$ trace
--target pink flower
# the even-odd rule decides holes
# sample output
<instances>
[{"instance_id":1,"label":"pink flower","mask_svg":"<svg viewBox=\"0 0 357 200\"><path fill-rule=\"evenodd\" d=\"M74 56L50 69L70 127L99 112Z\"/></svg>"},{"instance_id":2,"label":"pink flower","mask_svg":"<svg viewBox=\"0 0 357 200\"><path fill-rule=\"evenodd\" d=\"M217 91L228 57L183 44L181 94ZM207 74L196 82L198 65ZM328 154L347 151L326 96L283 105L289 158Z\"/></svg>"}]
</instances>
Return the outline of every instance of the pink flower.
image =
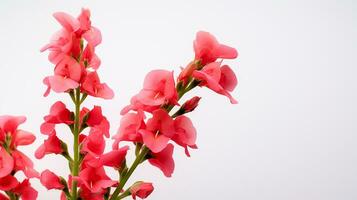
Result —
<instances>
[{"instance_id":1,"label":"pink flower","mask_svg":"<svg viewBox=\"0 0 357 200\"><path fill-rule=\"evenodd\" d=\"M62 12L57 12L53 14L54 18L61 24L63 28L67 30L69 32L73 32L77 31L80 27L80 25L79 21L70 15L66 13Z\"/></svg>"},{"instance_id":2,"label":"pink flower","mask_svg":"<svg viewBox=\"0 0 357 200\"><path fill-rule=\"evenodd\" d=\"M14 189L19 183L17 179L13 176L11 175L7 175L7 176L0 178L0 190L4 191L8 191Z\"/></svg>"},{"instance_id":3,"label":"pink flower","mask_svg":"<svg viewBox=\"0 0 357 200\"><path fill-rule=\"evenodd\" d=\"M14 161L13 159L6 150L5 148L0 146L0 178L5 177L11 173L13 169L14 165Z\"/></svg>"},{"instance_id":4,"label":"pink flower","mask_svg":"<svg viewBox=\"0 0 357 200\"><path fill-rule=\"evenodd\" d=\"M143 88L140 92L131 99L131 105L123 109L122 114L124 114L130 110L144 110L150 112L157 109L162 105L167 103L170 104L177 105L178 95L175 86L175 82L173 76L173 72L168 71L164 70L153 70L147 74L144 81Z\"/></svg>"},{"instance_id":5,"label":"pink flower","mask_svg":"<svg viewBox=\"0 0 357 200\"><path fill-rule=\"evenodd\" d=\"M199 66L198 65L196 61L193 61L191 62L184 68L181 67L182 70L177 79L179 81L177 82L182 81L183 84L187 84L187 83L189 79L192 75L193 71L197 70Z\"/></svg>"},{"instance_id":6,"label":"pink flower","mask_svg":"<svg viewBox=\"0 0 357 200\"><path fill-rule=\"evenodd\" d=\"M31 144L35 141L36 137L32 133L22 130L17 130L16 134L13 136L11 145L14 149L18 146L22 146Z\"/></svg>"},{"instance_id":7,"label":"pink flower","mask_svg":"<svg viewBox=\"0 0 357 200\"><path fill-rule=\"evenodd\" d=\"M181 115L176 118L174 122L176 132L173 138L171 139L174 141L179 145L185 148L185 152L187 156L191 156L190 155L188 151L188 147L195 148L197 148L195 144L196 138L196 131L191 121L188 117Z\"/></svg>"},{"instance_id":8,"label":"pink flower","mask_svg":"<svg viewBox=\"0 0 357 200\"><path fill-rule=\"evenodd\" d=\"M146 128L147 129L143 129L139 130L139 131L142 136L144 144L152 151L155 153L159 152L164 149L167 145L170 139L175 133L174 127L173 120L168 114L165 110L159 109L153 112L153 117L147 121Z\"/></svg>"},{"instance_id":9,"label":"pink flower","mask_svg":"<svg viewBox=\"0 0 357 200\"><path fill-rule=\"evenodd\" d=\"M61 154L63 151L61 141L56 135L56 133L54 129L53 131L39 148L36 150L35 155L36 158L39 159L43 158L46 154Z\"/></svg>"},{"instance_id":10,"label":"pink flower","mask_svg":"<svg viewBox=\"0 0 357 200\"><path fill-rule=\"evenodd\" d=\"M117 182L112 180L106 175L103 167L98 167L94 168L92 167L88 167L80 171L79 176L80 177L76 178L79 182L81 188L87 188L92 193L99 193L103 191L103 190L116 184Z\"/></svg>"},{"instance_id":11,"label":"pink flower","mask_svg":"<svg viewBox=\"0 0 357 200\"><path fill-rule=\"evenodd\" d=\"M80 26L80 30L84 31L84 32L90 29L91 25L91 23L90 18L91 14L89 9L84 9L83 7L80 14L77 18L77 19L79 22Z\"/></svg>"},{"instance_id":12,"label":"pink flower","mask_svg":"<svg viewBox=\"0 0 357 200\"><path fill-rule=\"evenodd\" d=\"M138 197L142 199L144 199L146 198L153 192L154 188L152 184L152 183L141 182L140 180L140 182L136 182L133 186L130 187L130 192L132 196L133 199L136 200L136 197Z\"/></svg>"},{"instance_id":13,"label":"pink flower","mask_svg":"<svg viewBox=\"0 0 357 200\"><path fill-rule=\"evenodd\" d=\"M215 61L219 58L228 59L233 59L237 57L238 55L237 51L233 48L219 43L214 36L207 32L201 31L197 33L194 43L195 58L196 60L200 60L202 65L206 65L207 64Z\"/></svg>"},{"instance_id":14,"label":"pink flower","mask_svg":"<svg viewBox=\"0 0 357 200\"><path fill-rule=\"evenodd\" d=\"M73 124L73 120L71 118L71 112L67 109L65 104L60 101L58 101L52 105L50 109L50 114L44 117L45 122L41 125L41 133L48 135L49 134L54 130L56 124L59 124L63 123L68 125Z\"/></svg>"},{"instance_id":15,"label":"pink flower","mask_svg":"<svg viewBox=\"0 0 357 200\"><path fill-rule=\"evenodd\" d=\"M202 97L195 96L194 97L188 100L182 105L182 109L183 109L185 113L190 112L191 112L197 107L199 102L201 98Z\"/></svg>"},{"instance_id":16,"label":"pink flower","mask_svg":"<svg viewBox=\"0 0 357 200\"><path fill-rule=\"evenodd\" d=\"M108 138L109 137L109 133L110 125L108 121L105 116L103 116L101 107L99 106L94 106L94 108L90 111L88 113L88 119L86 122L87 125L93 129L91 131L99 130L100 131Z\"/></svg>"},{"instance_id":17,"label":"pink flower","mask_svg":"<svg viewBox=\"0 0 357 200\"><path fill-rule=\"evenodd\" d=\"M99 97L105 99L112 99L114 96L114 92L108 87L106 83L101 83L97 73L95 72L91 72L89 73L88 73L84 80L82 84L82 90L90 95L95 97Z\"/></svg>"},{"instance_id":18,"label":"pink flower","mask_svg":"<svg viewBox=\"0 0 357 200\"><path fill-rule=\"evenodd\" d=\"M149 163L154 166L159 168L164 174L167 177L171 177L172 174L174 170L175 164L172 156L174 147L172 144L168 144L165 149L164 148L161 152L155 153L151 153L152 158L149 159Z\"/></svg>"},{"instance_id":19,"label":"pink flower","mask_svg":"<svg viewBox=\"0 0 357 200\"><path fill-rule=\"evenodd\" d=\"M6 135L14 136L17 132L17 130L18 126L26 121L26 117L22 116L12 116L7 115L3 116L0 116L0 141L3 142L4 142Z\"/></svg>"},{"instance_id":20,"label":"pink flower","mask_svg":"<svg viewBox=\"0 0 357 200\"><path fill-rule=\"evenodd\" d=\"M43 82L48 87L44 95L46 97L49 93L49 88L58 93L65 92L70 89L73 89L78 87L79 86L79 82L81 78L82 72L82 68L80 64L73 58L69 56L64 56L61 61L59 61L55 68L55 75L46 77Z\"/></svg>"},{"instance_id":21,"label":"pink flower","mask_svg":"<svg viewBox=\"0 0 357 200\"><path fill-rule=\"evenodd\" d=\"M103 154L105 147L105 141L103 137L103 135L101 131L93 131L86 137L82 144L82 148L81 151L89 153L95 156L98 156Z\"/></svg>"},{"instance_id":22,"label":"pink flower","mask_svg":"<svg viewBox=\"0 0 357 200\"><path fill-rule=\"evenodd\" d=\"M17 150L16 150L12 152L12 156L14 160L14 170L15 172L19 171L23 171L26 177L29 178L37 178L39 177L39 173L33 168L34 166L32 161L31 160L31 159L21 152Z\"/></svg>"},{"instance_id":23,"label":"pink flower","mask_svg":"<svg viewBox=\"0 0 357 200\"><path fill-rule=\"evenodd\" d=\"M43 185L49 190L53 189L57 189L61 190L65 187L64 186L61 182L60 178L54 173L48 170L46 170L41 173L41 175L40 180L42 185Z\"/></svg>"},{"instance_id":24,"label":"pink flower","mask_svg":"<svg viewBox=\"0 0 357 200\"><path fill-rule=\"evenodd\" d=\"M84 50L82 56L83 62L87 69L90 68L94 70L97 70L99 67L101 63L101 61L99 57L95 54L95 50L93 46L89 44L88 44Z\"/></svg>"},{"instance_id":25,"label":"pink flower","mask_svg":"<svg viewBox=\"0 0 357 200\"><path fill-rule=\"evenodd\" d=\"M50 61L54 64L56 64L63 59L66 55L70 55L72 50L73 46L76 46L81 45L77 42L81 42L76 39L74 34L64 29L61 30L56 32L52 37L50 43L44 46L41 50L41 52L45 51L46 50L50 50L50 53L48 57Z\"/></svg>"},{"instance_id":26,"label":"pink flower","mask_svg":"<svg viewBox=\"0 0 357 200\"><path fill-rule=\"evenodd\" d=\"M33 188L32 187L29 181L29 179L25 179L22 183L18 184L17 187L12 190L12 192L20 196L22 200L36 200L38 195L38 192Z\"/></svg>"},{"instance_id":27,"label":"pink flower","mask_svg":"<svg viewBox=\"0 0 357 200\"><path fill-rule=\"evenodd\" d=\"M101 155L99 160L103 165L115 168L115 169L119 169L125 159L125 157L129 148L128 146L123 146L125 147L120 148L117 150L113 150L105 154Z\"/></svg>"},{"instance_id":28,"label":"pink flower","mask_svg":"<svg viewBox=\"0 0 357 200\"><path fill-rule=\"evenodd\" d=\"M227 96L232 104L236 104L237 102L231 95L228 91L233 91L237 84L237 80L235 75L233 71L226 65L220 67L221 63L219 62L214 62L205 66L202 70L193 72L193 77L201 81L200 86L205 86L217 93L222 95Z\"/></svg>"},{"instance_id":29,"label":"pink flower","mask_svg":"<svg viewBox=\"0 0 357 200\"><path fill-rule=\"evenodd\" d=\"M138 131L140 130L138 129L145 129L146 126L144 122L145 117L144 112L140 111L136 112L138 113L128 113L126 114L121 118L120 125L119 129L117 133L113 138L115 141L113 145L113 149L117 149L117 147L120 141L127 141L138 142L142 143L142 138Z\"/></svg>"}]
</instances>

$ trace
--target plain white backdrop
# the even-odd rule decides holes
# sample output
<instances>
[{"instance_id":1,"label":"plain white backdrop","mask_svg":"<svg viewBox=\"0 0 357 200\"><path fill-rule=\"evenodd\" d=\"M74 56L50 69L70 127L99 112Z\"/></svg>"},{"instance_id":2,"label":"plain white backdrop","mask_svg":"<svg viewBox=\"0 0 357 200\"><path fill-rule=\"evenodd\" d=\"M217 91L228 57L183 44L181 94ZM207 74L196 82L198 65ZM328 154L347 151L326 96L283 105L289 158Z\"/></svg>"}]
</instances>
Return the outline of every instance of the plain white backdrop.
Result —
<instances>
[{"instance_id":1,"label":"plain white backdrop","mask_svg":"<svg viewBox=\"0 0 357 200\"><path fill-rule=\"evenodd\" d=\"M175 148L176 168L172 178L165 178L160 171L146 164L137 171L131 181L140 179L153 182L156 189L150 199L159 200L196 200L201 199L224 200L357 200L357 60L357 5L356 1L291 1L287 0L249 1L227 0L215 1L57 1L0 1L0 114L25 115L29 118L21 128L34 132L38 138L35 144L21 149L35 160L36 168L41 171L47 168L65 176L68 172L64 159L58 156L49 156L37 161L32 154L45 138L39 132L42 117L48 113L50 105L60 99L70 104L68 96L53 93L47 98L42 97L45 87L42 83L43 77L52 73L53 66L47 59L47 53L40 54L39 50L61 26L51 16L54 11L65 11L77 17L82 6L92 10L92 23L102 31L103 43L96 49L103 62L99 71L102 79L116 91L115 99L108 101L88 98L85 105L91 108L94 103L102 105L105 113L110 121L112 135L116 132L120 118L119 111L141 87L144 76L149 70L162 68L179 72L179 67L188 63L193 57L192 42L198 30L210 31L223 43L236 47L240 54L238 60L225 62L232 66L239 78L239 86L233 94L239 101L239 105L230 105L228 99L201 88L195 93L204 97L197 111L190 115L198 131L198 150L192 152L192 158L186 158L181 148ZM46 191L36 179L33 183L39 190L39 200L59 199L59 191ZM68 141L72 138L66 127L59 127L58 135ZM117 177L115 173L109 172L113 179Z\"/></svg>"}]
</instances>

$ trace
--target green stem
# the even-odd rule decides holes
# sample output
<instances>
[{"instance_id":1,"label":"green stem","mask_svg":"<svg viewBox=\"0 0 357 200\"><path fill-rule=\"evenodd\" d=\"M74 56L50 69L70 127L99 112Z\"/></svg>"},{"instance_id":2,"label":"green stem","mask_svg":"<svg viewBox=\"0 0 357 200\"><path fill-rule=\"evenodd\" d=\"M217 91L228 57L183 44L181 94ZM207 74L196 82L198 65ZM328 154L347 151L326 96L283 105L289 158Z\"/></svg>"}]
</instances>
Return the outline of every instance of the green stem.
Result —
<instances>
[{"instance_id":1,"label":"green stem","mask_svg":"<svg viewBox=\"0 0 357 200\"><path fill-rule=\"evenodd\" d=\"M149 150L145 145L144 147L143 145L142 150L137 156L135 160L131 166L128 171L120 180L119 185L115 190L110 199L111 200L117 200L122 198L118 198L118 196L128 180L137 167L145 158L147 154L148 152L149 154ZM200 82L197 80L193 79L183 88L178 89L178 100L186 93L197 86ZM165 108L168 113L173 109L174 105L169 105L169 106ZM123 195L124 193L123 194L119 196L119 197Z\"/></svg>"},{"instance_id":2,"label":"green stem","mask_svg":"<svg viewBox=\"0 0 357 200\"><path fill-rule=\"evenodd\" d=\"M128 189L125 191L120 195L116 198L116 200L120 200L130 195L131 193L129 189Z\"/></svg>"},{"instance_id":3,"label":"green stem","mask_svg":"<svg viewBox=\"0 0 357 200\"><path fill-rule=\"evenodd\" d=\"M80 107L81 103L80 94L80 90L78 87L75 92L75 117L74 124L73 137L74 135L73 150L74 154L72 172L72 176L78 176L79 170L79 164L80 166L79 157L79 143L80 123ZM77 182L78 181L74 180L72 182L72 200L77 200Z\"/></svg>"},{"instance_id":4,"label":"green stem","mask_svg":"<svg viewBox=\"0 0 357 200\"><path fill-rule=\"evenodd\" d=\"M145 146L143 146L141 151L140 153L136 158L126 174L121 179L119 183L119 185L115 190L110 199L111 200L116 200L119 194L130 177L140 163L142 162L149 151L149 149Z\"/></svg>"}]
</instances>

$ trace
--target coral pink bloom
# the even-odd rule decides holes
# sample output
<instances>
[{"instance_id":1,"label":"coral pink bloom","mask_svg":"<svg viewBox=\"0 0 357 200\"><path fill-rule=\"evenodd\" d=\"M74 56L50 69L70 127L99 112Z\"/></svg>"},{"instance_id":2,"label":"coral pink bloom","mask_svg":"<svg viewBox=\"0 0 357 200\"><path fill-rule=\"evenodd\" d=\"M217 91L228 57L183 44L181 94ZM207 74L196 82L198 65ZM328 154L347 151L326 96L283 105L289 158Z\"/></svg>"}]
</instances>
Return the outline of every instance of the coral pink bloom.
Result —
<instances>
[{"instance_id":1,"label":"coral pink bloom","mask_svg":"<svg viewBox=\"0 0 357 200\"><path fill-rule=\"evenodd\" d=\"M215 92L222 95L227 96L232 104L236 104L237 102L231 95L228 91L232 91L235 87L237 85L237 81L236 77L233 72L227 65L220 67L221 62L214 62L207 65L200 71L194 71L193 76L195 78L201 81L200 86L205 86L209 88Z\"/></svg>"},{"instance_id":2,"label":"coral pink bloom","mask_svg":"<svg viewBox=\"0 0 357 200\"><path fill-rule=\"evenodd\" d=\"M11 143L12 148L16 148L18 146L28 145L33 143L35 141L36 137L32 133L22 130L17 130L16 134L13 136L12 141L12 145Z\"/></svg>"},{"instance_id":3,"label":"coral pink bloom","mask_svg":"<svg viewBox=\"0 0 357 200\"><path fill-rule=\"evenodd\" d=\"M182 105L182 109L183 109L185 113L190 112L191 112L197 107L199 102L201 98L202 97L195 96L194 97L188 100Z\"/></svg>"},{"instance_id":4,"label":"coral pink bloom","mask_svg":"<svg viewBox=\"0 0 357 200\"><path fill-rule=\"evenodd\" d=\"M50 88L54 91L58 93L64 92L70 89L78 88L79 84L79 80L81 79L82 72L82 68L78 62L73 58L69 56L64 56L62 60L56 65L55 70L55 75L53 76L46 77L43 82L48 87L44 95L45 96L47 96L49 92L48 88Z\"/></svg>"},{"instance_id":5,"label":"coral pink bloom","mask_svg":"<svg viewBox=\"0 0 357 200\"><path fill-rule=\"evenodd\" d=\"M11 175L7 175L7 176L0 178L0 190L4 191L8 191L16 187L19 183L15 177Z\"/></svg>"},{"instance_id":6,"label":"coral pink bloom","mask_svg":"<svg viewBox=\"0 0 357 200\"><path fill-rule=\"evenodd\" d=\"M32 167L34 167L33 163L30 158L29 158L24 154L21 152L17 150L16 150L12 152L12 156L14 160L14 170L17 171L23 171L26 177L29 178L37 178L39 177L39 173Z\"/></svg>"},{"instance_id":7,"label":"coral pink bloom","mask_svg":"<svg viewBox=\"0 0 357 200\"><path fill-rule=\"evenodd\" d=\"M50 109L50 114L44 117L45 122L41 125L41 133L48 135L49 134L54 130L55 126L55 124L62 124L60 123L69 124L73 124L73 120L71 118L71 112L67 109L65 104L60 101L58 101L52 105Z\"/></svg>"},{"instance_id":8,"label":"coral pink bloom","mask_svg":"<svg viewBox=\"0 0 357 200\"><path fill-rule=\"evenodd\" d=\"M165 148L168 143L170 139L175 133L174 127L173 120L168 114L165 110L159 109L153 112L153 117L148 120L146 125L146 129L143 129L139 130L139 131L142 136L144 144L152 151L155 153L159 152Z\"/></svg>"},{"instance_id":9,"label":"coral pink bloom","mask_svg":"<svg viewBox=\"0 0 357 200\"><path fill-rule=\"evenodd\" d=\"M91 14L89 9L85 9L83 7L80 14L77 18L78 22L79 20L80 26L80 30L84 32L90 29L91 25L91 23L90 18Z\"/></svg>"},{"instance_id":10,"label":"coral pink bloom","mask_svg":"<svg viewBox=\"0 0 357 200\"><path fill-rule=\"evenodd\" d=\"M8 175L12 172L14 165L14 161L12 157L10 156L4 147L0 146L0 178L4 177Z\"/></svg>"},{"instance_id":11,"label":"coral pink bloom","mask_svg":"<svg viewBox=\"0 0 357 200\"><path fill-rule=\"evenodd\" d=\"M175 164L172 156L174 147L172 144L168 144L165 149L158 153L151 153L152 158L149 159L149 163L156 167L157 167L163 172L166 177L171 177L172 174L174 170Z\"/></svg>"},{"instance_id":12,"label":"coral pink bloom","mask_svg":"<svg viewBox=\"0 0 357 200\"><path fill-rule=\"evenodd\" d=\"M101 131L93 131L86 137L82 144L82 148L81 151L89 153L95 156L98 156L103 154L105 147L105 141L103 137L103 135Z\"/></svg>"},{"instance_id":13,"label":"coral pink bloom","mask_svg":"<svg viewBox=\"0 0 357 200\"><path fill-rule=\"evenodd\" d=\"M188 146L194 148L196 148L195 142L196 140L196 130L193 125L191 121L188 117L181 115L176 118L174 122L176 132L173 138L171 139L174 141L179 145L185 148L185 152L187 156L191 156L190 155L188 151Z\"/></svg>"},{"instance_id":14,"label":"coral pink bloom","mask_svg":"<svg viewBox=\"0 0 357 200\"><path fill-rule=\"evenodd\" d=\"M125 159L125 157L129 148L128 146L123 146L125 147L120 148L117 150L113 150L105 154L101 155L99 159L102 165L103 164L105 166L114 167L112 168L118 169L120 168L122 164Z\"/></svg>"},{"instance_id":15,"label":"coral pink bloom","mask_svg":"<svg viewBox=\"0 0 357 200\"><path fill-rule=\"evenodd\" d=\"M88 44L93 46L94 47L100 44L102 40L102 38L100 30L92 26L90 29L83 34L83 38L88 42Z\"/></svg>"},{"instance_id":16,"label":"coral pink bloom","mask_svg":"<svg viewBox=\"0 0 357 200\"><path fill-rule=\"evenodd\" d=\"M77 31L80 27L80 25L79 21L70 15L66 13L62 12L57 12L53 14L54 17L62 26L64 28L69 32L73 32Z\"/></svg>"},{"instance_id":17,"label":"coral pink bloom","mask_svg":"<svg viewBox=\"0 0 357 200\"><path fill-rule=\"evenodd\" d=\"M238 55L237 51L233 48L219 43L214 36L207 32L201 31L199 32L198 32L196 36L196 40L194 42L195 59L201 61L202 65L216 61L218 58L229 59L233 59L237 57Z\"/></svg>"},{"instance_id":18,"label":"coral pink bloom","mask_svg":"<svg viewBox=\"0 0 357 200\"><path fill-rule=\"evenodd\" d=\"M103 190L116 184L117 182L110 179L105 173L105 171L103 167L98 167L94 168L92 167L88 167L80 171L79 176L80 177L76 178L79 182L81 186L81 188L84 186L92 192L90 193L97 193L102 191Z\"/></svg>"},{"instance_id":19,"label":"coral pink bloom","mask_svg":"<svg viewBox=\"0 0 357 200\"><path fill-rule=\"evenodd\" d=\"M97 70L99 67L101 63L101 61L97 55L95 54L95 50L93 46L89 44L87 44L87 45L83 52L82 57L83 62L84 62L87 69L90 68L93 70Z\"/></svg>"},{"instance_id":20,"label":"coral pink bloom","mask_svg":"<svg viewBox=\"0 0 357 200\"><path fill-rule=\"evenodd\" d=\"M36 150L35 155L36 158L39 159L43 158L46 154L52 154L50 153L57 154L61 154L63 151L61 143L61 141L56 135L56 133L54 129L53 131L39 148Z\"/></svg>"},{"instance_id":21,"label":"coral pink bloom","mask_svg":"<svg viewBox=\"0 0 357 200\"><path fill-rule=\"evenodd\" d=\"M22 116L12 116L7 115L3 116L0 116L0 137L1 141L4 141L6 135L9 134L12 136L16 134L18 126L26 121L26 117Z\"/></svg>"},{"instance_id":22,"label":"coral pink bloom","mask_svg":"<svg viewBox=\"0 0 357 200\"><path fill-rule=\"evenodd\" d=\"M92 72L88 73L84 80L82 84L82 90L90 95L95 97L99 97L105 99L112 99L114 96L114 92L108 87L106 83L100 83L100 80L97 73L95 72Z\"/></svg>"},{"instance_id":23,"label":"coral pink bloom","mask_svg":"<svg viewBox=\"0 0 357 200\"><path fill-rule=\"evenodd\" d=\"M91 131L99 130L100 131L108 138L109 137L109 133L110 125L108 121L105 116L103 116L101 107L99 106L94 106L94 108L90 111L88 113L88 119L86 122L87 125L92 128Z\"/></svg>"},{"instance_id":24,"label":"coral pink bloom","mask_svg":"<svg viewBox=\"0 0 357 200\"><path fill-rule=\"evenodd\" d=\"M133 199L136 200L136 197L138 197L142 199L144 199L146 198L153 192L154 188L152 184L153 183L139 182L138 182L129 188L131 189L129 189Z\"/></svg>"},{"instance_id":25,"label":"coral pink bloom","mask_svg":"<svg viewBox=\"0 0 357 200\"><path fill-rule=\"evenodd\" d=\"M184 68L181 67L182 70L177 79L178 81L182 81L184 83L182 84L187 84L189 79L192 75L192 73L200 67L196 61L192 61Z\"/></svg>"},{"instance_id":26,"label":"coral pink bloom","mask_svg":"<svg viewBox=\"0 0 357 200\"><path fill-rule=\"evenodd\" d=\"M20 196L22 200L36 200L38 195L38 192L33 188L32 187L29 181L29 179L25 179L22 183L20 183L17 187L12 190L12 192Z\"/></svg>"},{"instance_id":27,"label":"coral pink bloom","mask_svg":"<svg viewBox=\"0 0 357 200\"><path fill-rule=\"evenodd\" d=\"M60 178L54 173L49 170L46 170L41 173L41 175L40 180L41 184L47 188L49 190L53 189L57 189L61 190L65 187L64 186L61 182Z\"/></svg>"},{"instance_id":28,"label":"coral pink bloom","mask_svg":"<svg viewBox=\"0 0 357 200\"><path fill-rule=\"evenodd\" d=\"M173 76L173 72L168 71L164 70L153 70L147 74L144 81L143 88L138 95L135 95L141 103L145 105L154 106L158 106L164 104L164 103L177 104L178 95L175 86L175 82Z\"/></svg>"},{"instance_id":29,"label":"coral pink bloom","mask_svg":"<svg viewBox=\"0 0 357 200\"><path fill-rule=\"evenodd\" d=\"M48 58L53 64L57 64L58 62L62 60L63 57L70 54L71 51L73 46L78 46L74 43L78 41L74 39L74 34L64 29L62 29L54 34L51 39L49 44L45 45L40 51L42 52L48 50L50 51Z\"/></svg>"},{"instance_id":30,"label":"coral pink bloom","mask_svg":"<svg viewBox=\"0 0 357 200\"><path fill-rule=\"evenodd\" d=\"M128 113L126 114L121 118L120 125L119 129L117 133L113 138L115 141L113 145L113 149L116 149L120 141L124 141L141 142L142 144L142 138L140 134L138 133L139 129L145 129L145 125L144 121L145 117L144 112L140 111L136 112L138 113Z\"/></svg>"}]
</instances>

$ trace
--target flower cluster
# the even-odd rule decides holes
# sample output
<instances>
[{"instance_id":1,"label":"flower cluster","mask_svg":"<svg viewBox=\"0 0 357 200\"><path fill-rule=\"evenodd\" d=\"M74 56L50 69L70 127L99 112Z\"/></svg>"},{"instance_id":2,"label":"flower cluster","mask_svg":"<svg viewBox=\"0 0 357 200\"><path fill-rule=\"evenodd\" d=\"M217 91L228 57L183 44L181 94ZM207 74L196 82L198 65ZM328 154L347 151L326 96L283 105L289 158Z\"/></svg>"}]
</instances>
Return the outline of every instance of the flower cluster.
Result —
<instances>
[{"instance_id":1,"label":"flower cluster","mask_svg":"<svg viewBox=\"0 0 357 200\"><path fill-rule=\"evenodd\" d=\"M26 118L22 116L0 116L0 190L5 192L5 194L0 194L0 200L19 199L20 197L24 200L35 200L38 194L36 190L32 187L29 181L32 178L38 178L39 174L33 167L33 162L22 152L17 148L20 146L29 145L33 143L36 137L31 133L17 128L18 126L26 121ZM21 183L14 175L21 170L25 176L25 178Z\"/></svg>"},{"instance_id":2,"label":"flower cluster","mask_svg":"<svg viewBox=\"0 0 357 200\"><path fill-rule=\"evenodd\" d=\"M231 96L230 92L234 90L237 84L237 79L231 68L227 65L222 65L223 59L233 59L237 57L237 52L235 49L219 43L216 38L207 32L198 32L194 43L195 59L186 66L181 72L176 80L172 71L162 70L153 70L146 75L143 86L139 93L133 96L129 105L124 108L121 112L123 116L120 123L120 127L117 134L113 137L115 141L113 145L113 149L118 149L121 142L132 142L136 147L136 159L128 171L122 171L119 185L110 200L120 199L126 195L126 191L130 192L135 185L130 187L121 194L119 194L126 182L137 165L147 160L152 165L160 169L166 177L171 177L175 164L173 158L174 143L184 148L186 155L190 157L189 148L196 149L196 130L190 118L185 114L191 112L197 107L201 97L195 96L181 104L179 102L182 96L197 86L206 87L217 93L228 97L231 103L235 104L237 101ZM177 105L178 108L174 110Z\"/></svg>"},{"instance_id":3,"label":"flower cluster","mask_svg":"<svg viewBox=\"0 0 357 200\"><path fill-rule=\"evenodd\" d=\"M104 115L101 107L96 105L91 108L81 106L88 96L106 99L112 99L115 93L106 84L101 82L98 73L101 62L94 49L102 42L101 32L91 23L89 10L83 9L77 18L62 12L55 13L54 17L62 27L41 51L49 50L49 60L54 66L54 74L44 78L43 82L47 87L44 96L48 96L51 91L68 94L73 103L74 110L70 110L64 102L58 101L53 104L40 127L41 133L47 137L35 152L35 158L41 159L48 155L59 155L68 161L69 173L67 177L62 177L48 169L39 173L33 169L33 164L27 156L18 150L18 146L32 144L36 137L31 133L18 129L19 125L25 121L26 117L0 116L0 188L5 194L0 193L0 200L35 200L38 192L32 188L29 179L38 178L43 186L50 190L59 190L61 194L60 200L119 200L128 197L145 199L153 192L154 188L151 182L137 181L127 188L126 184L137 167L146 161L160 170L167 177L171 177L175 167L173 156L175 145L180 146L189 158L191 149L197 149L196 141L197 133L192 121L187 114L195 110L202 98L194 96L180 103L184 95L197 87L204 87L228 98L232 104L238 103L231 94L237 85L237 79L232 69L227 65L223 64L224 59L234 59L239 55L234 48L219 43L215 37L207 32L198 32L193 44L195 54L194 58L179 74L176 78L174 72L160 69L149 72L146 76L141 90L131 98L130 103L120 111L122 116L117 133L112 137L113 141L111 150L105 153L106 139L110 138L110 123ZM129 166L126 158L129 153L129 144L135 149L135 159ZM72 137L66 137L62 134L56 134L60 125L67 126ZM106 174L108 168L118 172L118 178L112 178ZM15 176L18 171L22 171L26 178L20 183ZM73 138L73 152L69 152L66 138Z\"/></svg>"},{"instance_id":4,"label":"flower cluster","mask_svg":"<svg viewBox=\"0 0 357 200\"><path fill-rule=\"evenodd\" d=\"M74 103L75 111L70 111L64 103L60 101L55 102L51 107L49 114L44 117L44 121L41 126L41 133L47 136L42 145L36 150L35 154L36 158L41 159L46 155L51 154L56 154L61 155L69 161L69 169L71 173L67 179L58 176L50 170L46 170L41 173L40 180L43 185L48 189L62 190L61 199L81 199L86 200L99 199L103 199L103 196L108 195L108 188L118 183L114 181L105 173L104 165L115 169L119 169L129 147L119 148L108 153L104 153L105 145L105 138L109 138L109 131L110 125L107 119L103 114L101 106L95 106L91 109L80 107L88 95L94 97L106 99L113 99L114 93L105 83L101 83L97 72L101 62L95 52L95 47L101 43L101 32L91 24L90 15L90 11L83 8L81 14L76 18L62 12L54 14L55 19L59 22L62 27L52 38L50 43L41 49L41 51L50 50L49 59L55 66L54 74L45 78L43 82L48 87L44 96L47 96L51 90L58 93L68 93ZM66 142L58 137L56 130L56 125L67 125L73 136L74 146L73 156L70 155Z\"/></svg>"}]
</instances>

